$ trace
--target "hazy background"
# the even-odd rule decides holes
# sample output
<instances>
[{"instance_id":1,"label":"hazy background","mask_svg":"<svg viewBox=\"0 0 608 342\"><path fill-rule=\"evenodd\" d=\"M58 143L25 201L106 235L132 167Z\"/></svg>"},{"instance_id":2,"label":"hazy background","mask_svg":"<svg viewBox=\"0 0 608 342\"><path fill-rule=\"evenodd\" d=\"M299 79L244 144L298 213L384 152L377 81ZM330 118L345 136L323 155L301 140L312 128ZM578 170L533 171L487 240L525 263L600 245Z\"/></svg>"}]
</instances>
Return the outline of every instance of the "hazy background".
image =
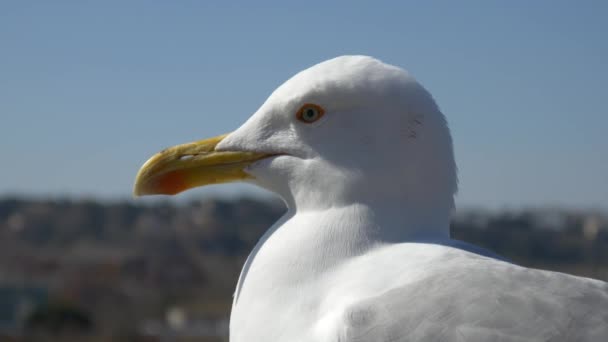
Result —
<instances>
[{"instance_id":1,"label":"hazy background","mask_svg":"<svg viewBox=\"0 0 608 342\"><path fill-rule=\"evenodd\" d=\"M448 119L453 135L460 178L460 188L452 230L455 237L485 246L521 264L608 280L608 48L608 1L350 1L334 2L308 1L289 6L282 2L136 1L0 1L0 267L0 341L220 341L225 338L232 291L244 259L261 234L285 209L269 194L245 185L226 185L194 190L176 198L131 199L132 182L141 164L155 152L168 146L230 132L247 119L276 87L297 72L329 58L345 54L366 54L407 69L433 94Z\"/></svg>"}]
</instances>

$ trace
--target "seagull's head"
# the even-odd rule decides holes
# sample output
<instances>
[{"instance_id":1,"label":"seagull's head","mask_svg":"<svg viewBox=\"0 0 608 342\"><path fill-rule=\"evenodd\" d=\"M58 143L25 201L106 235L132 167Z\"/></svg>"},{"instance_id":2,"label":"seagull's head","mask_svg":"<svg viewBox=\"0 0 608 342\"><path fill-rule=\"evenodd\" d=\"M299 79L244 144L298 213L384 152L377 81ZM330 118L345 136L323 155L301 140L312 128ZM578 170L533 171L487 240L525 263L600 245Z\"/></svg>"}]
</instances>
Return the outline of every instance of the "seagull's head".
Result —
<instances>
[{"instance_id":1,"label":"seagull's head","mask_svg":"<svg viewBox=\"0 0 608 342\"><path fill-rule=\"evenodd\" d=\"M377 201L404 201L421 208L432 206L452 207L457 180L451 138L445 119L431 96L415 79L402 69L365 56L343 56L320 63L295 75L274 91L263 105L239 128L230 134L173 147L160 152L143 165L137 177L134 191L136 195L161 194L174 194L195 187L211 184L239 181L251 182L278 194L291 206L301 209L336 206L373 198Z\"/></svg>"}]
</instances>

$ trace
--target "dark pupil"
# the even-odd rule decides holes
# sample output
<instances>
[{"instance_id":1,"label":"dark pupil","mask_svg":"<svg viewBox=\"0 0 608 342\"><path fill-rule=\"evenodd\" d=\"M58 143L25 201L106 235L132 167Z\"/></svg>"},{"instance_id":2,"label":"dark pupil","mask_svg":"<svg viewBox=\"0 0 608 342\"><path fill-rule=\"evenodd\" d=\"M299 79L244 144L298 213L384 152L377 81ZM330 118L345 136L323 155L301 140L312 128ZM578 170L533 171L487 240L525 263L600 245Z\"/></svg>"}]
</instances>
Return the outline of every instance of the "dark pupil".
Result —
<instances>
[{"instance_id":1,"label":"dark pupil","mask_svg":"<svg viewBox=\"0 0 608 342\"><path fill-rule=\"evenodd\" d=\"M309 119L314 117L315 115L315 113L313 109L309 109L306 111L306 115Z\"/></svg>"}]
</instances>

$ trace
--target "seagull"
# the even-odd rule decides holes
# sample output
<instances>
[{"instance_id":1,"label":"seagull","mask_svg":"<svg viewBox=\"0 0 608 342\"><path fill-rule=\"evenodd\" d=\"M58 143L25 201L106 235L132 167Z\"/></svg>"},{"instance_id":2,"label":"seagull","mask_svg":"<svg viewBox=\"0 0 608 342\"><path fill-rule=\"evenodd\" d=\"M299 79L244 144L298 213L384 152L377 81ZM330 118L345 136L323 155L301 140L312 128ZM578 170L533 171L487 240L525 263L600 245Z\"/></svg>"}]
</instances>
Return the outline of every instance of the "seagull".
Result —
<instances>
[{"instance_id":1,"label":"seagull","mask_svg":"<svg viewBox=\"0 0 608 342\"><path fill-rule=\"evenodd\" d=\"M405 70L366 56L341 56L304 69L276 89L258 110L236 132L169 148L149 158L136 176L134 195L173 194L204 185L241 181L252 183L279 195L289 210L262 236L245 263L236 286L230 321L230 341L294 342L510 341L608 341L608 283L597 280L518 266L484 249L450 238L449 221L457 188L457 174L451 135L445 118L430 93Z\"/></svg>"}]
</instances>

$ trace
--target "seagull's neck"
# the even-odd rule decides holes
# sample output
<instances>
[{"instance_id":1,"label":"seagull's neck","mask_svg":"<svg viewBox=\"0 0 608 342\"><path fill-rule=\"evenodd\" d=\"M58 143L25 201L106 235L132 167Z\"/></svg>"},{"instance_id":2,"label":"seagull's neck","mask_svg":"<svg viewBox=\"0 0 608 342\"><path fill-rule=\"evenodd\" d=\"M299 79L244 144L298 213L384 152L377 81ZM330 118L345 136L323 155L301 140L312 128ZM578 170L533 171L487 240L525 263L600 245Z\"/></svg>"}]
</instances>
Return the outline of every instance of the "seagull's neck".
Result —
<instances>
[{"instance_id":1,"label":"seagull's neck","mask_svg":"<svg viewBox=\"0 0 608 342\"><path fill-rule=\"evenodd\" d=\"M352 258L381 245L411 241L449 238L449 210L444 213L433 210L434 215L427 215L424 210L412 210L403 205L382 203L374 205L356 203L345 206L314 210L302 210L290 209L260 240L252 252L244 267L235 297L235 305L239 299L240 292L250 289L255 292L262 291L264 287L270 287L274 290L293 286L316 279L325 272Z\"/></svg>"}]
</instances>

